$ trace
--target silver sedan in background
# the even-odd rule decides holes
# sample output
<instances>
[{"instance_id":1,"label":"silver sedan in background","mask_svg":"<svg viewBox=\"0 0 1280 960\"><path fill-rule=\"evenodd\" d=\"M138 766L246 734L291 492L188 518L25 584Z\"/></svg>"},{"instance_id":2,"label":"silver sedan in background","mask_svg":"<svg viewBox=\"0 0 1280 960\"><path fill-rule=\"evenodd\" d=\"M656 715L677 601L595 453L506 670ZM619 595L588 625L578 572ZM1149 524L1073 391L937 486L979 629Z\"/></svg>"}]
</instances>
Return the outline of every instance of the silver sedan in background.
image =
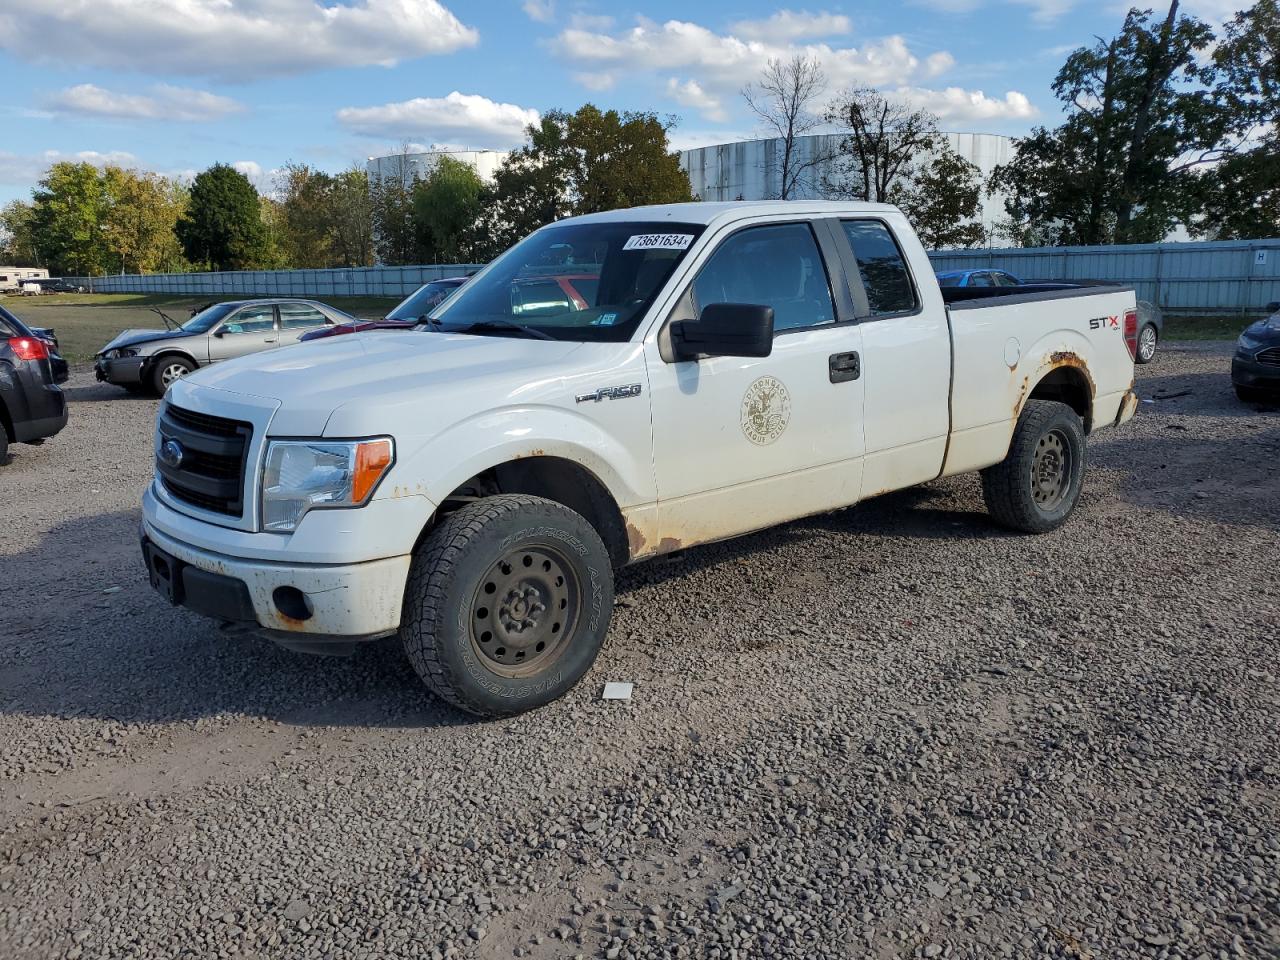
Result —
<instances>
[{"instance_id":1,"label":"silver sedan in background","mask_svg":"<svg viewBox=\"0 0 1280 960\"><path fill-rule=\"evenodd\" d=\"M205 307L180 326L157 309L168 330L136 329L123 331L95 355L96 378L138 392L150 390L161 396L173 381L202 366L295 343L307 332L330 326L357 322L355 317L326 304L311 300L283 299L256 299L218 303Z\"/></svg>"}]
</instances>

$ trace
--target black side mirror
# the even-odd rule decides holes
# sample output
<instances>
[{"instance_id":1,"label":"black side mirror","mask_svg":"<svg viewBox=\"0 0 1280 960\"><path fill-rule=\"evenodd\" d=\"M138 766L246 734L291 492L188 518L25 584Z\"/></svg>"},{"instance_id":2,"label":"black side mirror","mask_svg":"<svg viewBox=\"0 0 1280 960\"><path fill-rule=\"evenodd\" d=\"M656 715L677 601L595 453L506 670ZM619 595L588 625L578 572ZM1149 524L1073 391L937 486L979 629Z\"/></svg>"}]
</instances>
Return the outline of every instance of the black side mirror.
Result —
<instances>
[{"instance_id":1,"label":"black side mirror","mask_svg":"<svg viewBox=\"0 0 1280 960\"><path fill-rule=\"evenodd\" d=\"M220 338L224 337L227 331L223 328L220 328L212 334L216 338Z\"/></svg>"},{"instance_id":2,"label":"black side mirror","mask_svg":"<svg viewBox=\"0 0 1280 960\"><path fill-rule=\"evenodd\" d=\"M679 321L671 325L671 341L675 360L680 361L719 356L766 357L771 354L773 341L774 311L772 307L748 304L721 303L706 306L696 321Z\"/></svg>"},{"instance_id":3,"label":"black side mirror","mask_svg":"<svg viewBox=\"0 0 1280 960\"><path fill-rule=\"evenodd\" d=\"M1266 305L1265 309L1269 314L1272 313L1280 312L1280 301L1272 301Z\"/></svg>"}]
</instances>

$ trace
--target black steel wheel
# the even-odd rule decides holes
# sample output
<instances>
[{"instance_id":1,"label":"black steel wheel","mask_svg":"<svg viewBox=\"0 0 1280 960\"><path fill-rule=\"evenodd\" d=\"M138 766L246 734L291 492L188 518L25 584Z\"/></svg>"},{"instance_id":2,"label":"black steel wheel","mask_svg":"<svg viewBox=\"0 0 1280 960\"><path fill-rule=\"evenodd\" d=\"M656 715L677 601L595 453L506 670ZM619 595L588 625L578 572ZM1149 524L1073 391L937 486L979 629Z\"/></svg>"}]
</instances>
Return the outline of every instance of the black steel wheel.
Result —
<instances>
[{"instance_id":1,"label":"black steel wheel","mask_svg":"<svg viewBox=\"0 0 1280 960\"><path fill-rule=\"evenodd\" d=\"M446 701L481 717L511 715L549 703L568 692L592 665L605 639L613 605L613 571L608 551L588 520L555 501L524 495L500 495L475 501L446 516L424 540L415 553L406 590L400 635L409 659L426 685Z\"/></svg>"},{"instance_id":2,"label":"black steel wheel","mask_svg":"<svg viewBox=\"0 0 1280 960\"><path fill-rule=\"evenodd\" d=\"M1070 516L1080 496L1086 464L1085 436L1080 417L1067 405L1055 401L1029 400L1021 412L1006 457L1002 462L982 471L983 498L993 518L1002 525L1021 532L1042 533L1058 528Z\"/></svg>"}]
</instances>

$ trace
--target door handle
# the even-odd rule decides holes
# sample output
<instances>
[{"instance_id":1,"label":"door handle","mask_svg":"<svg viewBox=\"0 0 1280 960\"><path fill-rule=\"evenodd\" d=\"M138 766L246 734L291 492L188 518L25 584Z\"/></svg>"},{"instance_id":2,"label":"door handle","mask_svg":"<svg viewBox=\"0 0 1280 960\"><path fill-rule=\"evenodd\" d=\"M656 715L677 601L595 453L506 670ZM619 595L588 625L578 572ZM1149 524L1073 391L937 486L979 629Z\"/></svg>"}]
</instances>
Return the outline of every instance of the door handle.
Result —
<instances>
[{"instance_id":1,"label":"door handle","mask_svg":"<svg viewBox=\"0 0 1280 960\"><path fill-rule=\"evenodd\" d=\"M846 352L829 355L829 379L832 384L857 380L860 376L860 358L858 352Z\"/></svg>"},{"instance_id":2,"label":"door handle","mask_svg":"<svg viewBox=\"0 0 1280 960\"><path fill-rule=\"evenodd\" d=\"M279 338L269 338L262 341L265 343L277 343Z\"/></svg>"}]
</instances>

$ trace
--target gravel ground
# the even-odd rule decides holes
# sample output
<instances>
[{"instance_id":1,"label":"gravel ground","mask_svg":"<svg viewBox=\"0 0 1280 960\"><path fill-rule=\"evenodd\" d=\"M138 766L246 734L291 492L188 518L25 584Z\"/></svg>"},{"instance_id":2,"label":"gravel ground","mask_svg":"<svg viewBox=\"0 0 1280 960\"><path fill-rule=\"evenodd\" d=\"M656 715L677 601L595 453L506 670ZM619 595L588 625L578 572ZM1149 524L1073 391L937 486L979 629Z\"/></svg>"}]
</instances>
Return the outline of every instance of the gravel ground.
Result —
<instances>
[{"instance_id":1,"label":"gravel ground","mask_svg":"<svg viewBox=\"0 0 1280 960\"><path fill-rule=\"evenodd\" d=\"M149 431L156 404L72 377L72 425L43 448L21 447L1 474L3 599L0 623L0 957L34 957L1077 957L1280 957L1280 478L1280 413L1239 405L1227 382L1227 344L1168 347L1138 380L1140 419L1094 440L1085 496L1072 522L1035 539L997 531L984 516L976 477L956 478L624 573L611 638L597 666L573 695L530 716L482 724L444 707L422 689L394 644L376 645L345 661L295 656L167 607L146 586L136 551L137 503L149 472ZM604 680L636 681L631 703L601 702Z\"/></svg>"}]
</instances>

